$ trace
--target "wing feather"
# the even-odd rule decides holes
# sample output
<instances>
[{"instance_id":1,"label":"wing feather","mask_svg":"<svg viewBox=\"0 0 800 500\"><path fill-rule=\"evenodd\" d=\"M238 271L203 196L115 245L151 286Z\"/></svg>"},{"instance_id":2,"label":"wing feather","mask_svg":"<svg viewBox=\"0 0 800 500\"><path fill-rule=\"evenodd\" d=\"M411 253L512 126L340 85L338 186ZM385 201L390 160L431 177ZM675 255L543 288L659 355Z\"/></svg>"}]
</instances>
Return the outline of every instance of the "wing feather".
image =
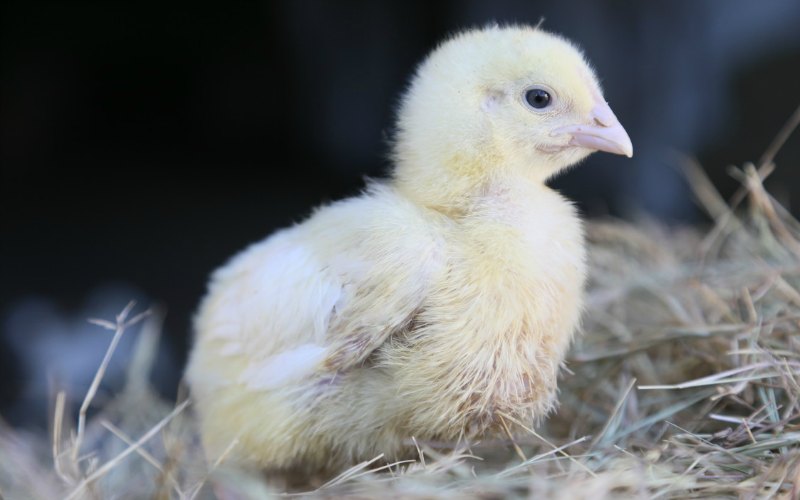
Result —
<instances>
[{"instance_id":1,"label":"wing feather","mask_svg":"<svg viewBox=\"0 0 800 500\"><path fill-rule=\"evenodd\" d=\"M373 189L371 195L344 201L322 209L305 223L279 232L246 250L215 274L209 294L201 308L197 323L199 334L217 337L222 355L239 356L247 362L238 380L256 389L272 389L313 373L340 372L361 364L394 333L406 327L422 304L435 275L442 267L442 246L428 220L423 218L418 208L385 190Z\"/></svg>"}]
</instances>

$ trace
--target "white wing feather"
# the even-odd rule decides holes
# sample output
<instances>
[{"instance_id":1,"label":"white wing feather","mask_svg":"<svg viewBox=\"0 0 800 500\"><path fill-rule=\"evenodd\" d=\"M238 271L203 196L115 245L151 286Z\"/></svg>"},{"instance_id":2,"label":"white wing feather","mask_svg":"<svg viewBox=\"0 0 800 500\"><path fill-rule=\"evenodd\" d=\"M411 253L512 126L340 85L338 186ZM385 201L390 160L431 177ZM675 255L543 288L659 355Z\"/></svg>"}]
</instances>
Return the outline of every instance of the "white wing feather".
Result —
<instances>
[{"instance_id":1,"label":"white wing feather","mask_svg":"<svg viewBox=\"0 0 800 500\"><path fill-rule=\"evenodd\" d=\"M221 341L220 354L241 357L247 363L238 380L254 389L273 389L305 377L322 367L325 361L329 370L342 370L361 362L394 331L402 326L422 303L433 273L441 267L441 246L428 226L420 220L414 225L420 210L382 187L373 187L369 196L347 200L321 209L305 223L279 232L245 250L214 275L211 287L196 322L199 335L209 335Z\"/></svg>"}]
</instances>

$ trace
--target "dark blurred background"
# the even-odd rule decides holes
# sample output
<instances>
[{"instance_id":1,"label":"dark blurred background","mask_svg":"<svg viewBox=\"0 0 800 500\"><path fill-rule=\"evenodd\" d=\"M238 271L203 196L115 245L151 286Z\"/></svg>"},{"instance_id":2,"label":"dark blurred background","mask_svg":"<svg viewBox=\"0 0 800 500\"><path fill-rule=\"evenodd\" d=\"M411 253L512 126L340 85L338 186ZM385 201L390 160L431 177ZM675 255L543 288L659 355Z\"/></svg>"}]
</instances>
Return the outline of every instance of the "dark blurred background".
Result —
<instances>
[{"instance_id":1,"label":"dark blurred background","mask_svg":"<svg viewBox=\"0 0 800 500\"><path fill-rule=\"evenodd\" d=\"M636 155L633 160L598 154L553 184L578 202L587 216L654 217L669 223L704 223L676 164L674 151L696 155L726 196L737 186L725 173L727 165L757 159L800 101L800 3L796 0L679 0L646 3L637 0L517 1L278 1L186 4L64 0L3 2L0 11L0 414L15 424L45 423L47 399L55 382L81 398L110 337L84 321L87 316L112 316L131 298L167 305L163 362L156 384L168 394L174 391L188 345L191 314L204 289L208 274L232 254L275 229L303 218L316 204L358 192L364 176L383 175L395 104L416 65L448 32L493 21L538 23L579 43L598 70L611 105L633 139ZM780 199L800 204L800 139L795 135L777 157L778 168L768 185ZM130 348L122 348L109 375L110 389L121 376Z\"/></svg>"}]
</instances>

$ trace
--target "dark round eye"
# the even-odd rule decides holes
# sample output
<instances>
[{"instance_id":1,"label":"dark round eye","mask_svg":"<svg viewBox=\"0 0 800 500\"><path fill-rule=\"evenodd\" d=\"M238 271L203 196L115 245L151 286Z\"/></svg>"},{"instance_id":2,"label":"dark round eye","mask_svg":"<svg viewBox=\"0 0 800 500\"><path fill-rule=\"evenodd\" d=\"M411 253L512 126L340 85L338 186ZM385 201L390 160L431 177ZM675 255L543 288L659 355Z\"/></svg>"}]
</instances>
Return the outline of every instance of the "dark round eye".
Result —
<instances>
[{"instance_id":1,"label":"dark round eye","mask_svg":"<svg viewBox=\"0 0 800 500\"><path fill-rule=\"evenodd\" d=\"M528 104L532 107L536 109L542 109L548 106L551 102L551 98L550 94L546 91L542 89L538 88L534 88L526 91L525 95L525 99Z\"/></svg>"}]
</instances>

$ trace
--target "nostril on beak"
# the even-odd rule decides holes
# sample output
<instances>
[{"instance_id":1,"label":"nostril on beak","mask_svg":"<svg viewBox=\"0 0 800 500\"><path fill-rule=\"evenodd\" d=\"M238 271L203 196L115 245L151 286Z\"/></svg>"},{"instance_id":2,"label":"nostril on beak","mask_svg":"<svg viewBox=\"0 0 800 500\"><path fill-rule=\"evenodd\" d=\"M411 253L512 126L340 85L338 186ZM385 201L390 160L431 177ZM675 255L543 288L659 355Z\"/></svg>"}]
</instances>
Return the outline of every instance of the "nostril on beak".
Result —
<instances>
[{"instance_id":1,"label":"nostril on beak","mask_svg":"<svg viewBox=\"0 0 800 500\"><path fill-rule=\"evenodd\" d=\"M608 127L614 124L617 120L615 116L608 105L605 101L602 101L592 109L591 115L597 125L605 127Z\"/></svg>"}]
</instances>

